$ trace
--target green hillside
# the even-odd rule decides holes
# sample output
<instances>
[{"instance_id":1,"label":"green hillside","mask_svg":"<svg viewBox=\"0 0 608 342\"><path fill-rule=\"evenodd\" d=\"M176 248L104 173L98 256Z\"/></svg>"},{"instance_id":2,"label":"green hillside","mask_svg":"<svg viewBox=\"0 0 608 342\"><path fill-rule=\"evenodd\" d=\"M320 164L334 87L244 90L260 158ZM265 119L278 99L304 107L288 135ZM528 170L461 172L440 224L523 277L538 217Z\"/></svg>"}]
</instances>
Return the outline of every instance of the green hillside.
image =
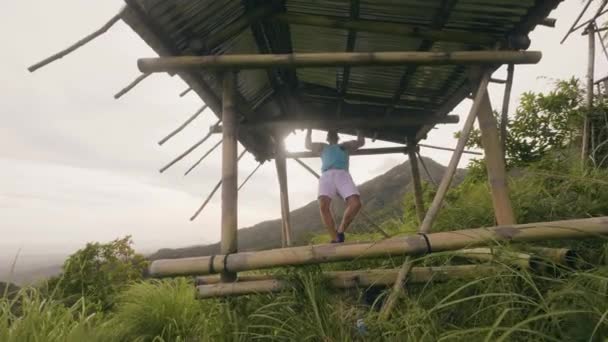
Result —
<instances>
[{"instance_id":1,"label":"green hillside","mask_svg":"<svg viewBox=\"0 0 608 342\"><path fill-rule=\"evenodd\" d=\"M409 161L406 161L383 174L359 186L363 202L363 210L377 222L383 222L394 217L400 219L403 213L403 200L406 193L410 190L411 177ZM251 227L240 229L238 233L238 244L240 250L257 250L281 247L281 223L279 219L259 223ZM292 226L292 233L296 245L308 244L312 237L325 231L322 225L317 202L312 200L310 203L291 212ZM209 245L188 247L177 249L162 249L148 257L152 260L200 256L214 254L219 252L219 243ZM434 180L440 180L446 168L429 158L425 158L424 162ZM352 225L351 232L371 232L370 223L361 214ZM459 184L465 174L465 170L458 170L453 184ZM343 206L336 200L335 213L342 213ZM423 180L429 181L426 173L422 171Z\"/></svg>"}]
</instances>

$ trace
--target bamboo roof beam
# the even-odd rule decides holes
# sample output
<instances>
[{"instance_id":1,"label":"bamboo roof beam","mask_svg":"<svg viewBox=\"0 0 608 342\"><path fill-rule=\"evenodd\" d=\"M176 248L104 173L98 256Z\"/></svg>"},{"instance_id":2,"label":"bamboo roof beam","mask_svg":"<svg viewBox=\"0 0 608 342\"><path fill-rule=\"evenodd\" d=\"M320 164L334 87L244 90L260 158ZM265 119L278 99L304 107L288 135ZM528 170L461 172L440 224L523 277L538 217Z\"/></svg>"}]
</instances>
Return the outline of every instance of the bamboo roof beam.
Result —
<instances>
[{"instance_id":1,"label":"bamboo roof beam","mask_svg":"<svg viewBox=\"0 0 608 342\"><path fill-rule=\"evenodd\" d=\"M296 247L252 252L243 252L225 255L159 260L152 262L149 271L152 276L161 277L167 276L204 275L226 271L237 272L277 267L325 263L361 259L397 256L411 256L491 245L502 242L529 242L566 239L594 238L608 235L608 216L583 219L491 227L404 236L371 243L328 244Z\"/></svg>"},{"instance_id":2,"label":"bamboo roof beam","mask_svg":"<svg viewBox=\"0 0 608 342\"><path fill-rule=\"evenodd\" d=\"M190 86L189 88L188 88L180 93L179 96L179 97L183 97L193 90Z\"/></svg>"},{"instance_id":3,"label":"bamboo roof beam","mask_svg":"<svg viewBox=\"0 0 608 342\"><path fill-rule=\"evenodd\" d=\"M365 66L416 65L473 65L496 64L537 64L543 55L540 51L491 51L429 52L363 52L341 53L303 53L281 54L250 54L191 56L144 58L138 60L139 70L145 73L191 71L206 69L259 69L279 67L307 68L343 66Z\"/></svg>"},{"instance_id":4,"label":"bamboo roof beam","mask_svg":"<svg viewBox=\"0 0 608 342\"><path fill-rule=\"evenodd\" d=\"M105 24L100 28L89 35L78 41L69 47L29 67L28 69L31 73L57 60L62 58L75 51L79 48L85 45L106 32L120 20L125 9L122 9L119 13L114 16Z\"/></svg>"},{"instance_id":5,"label":"bamboo roof beam","mask_svg":"<svg viewBox=\"0 0 608 342\"><path fill-rule=\"evenodd\" d=\"M164 172L171 167L176 163L184 158L196 149L206 141L210 138L213 133L210 129L210 132L197 142L181 154L166 165L159 170L160 174ZM218 120L219 121L215 124L218 125L220 121Z\"/></svg>"},{"instance_id":6,"label":"bamboo roof beam","mask_svg":"<svg viewBox=\"0 0 608 342\"><path fill-rule=\"evenodd\" d=\"M411 26L399 23L382 21L330 16L287 13L279 13L274 15L274 19L284 23L323 27L347 30L369 32L412 37L427 39L436 41L456 42L477 45L492 45L499 41L505 41L504 37L497 36L483 33L472 34L469 32L463 32Z\"/></svg>"},{"instance_id":7,"label":"bamboo roof beam","mask_svg":"<svg viewBox=\"0 0 608 342\"><path fill-rule=\"evenodd\" d=\"M197 112L190 117L181 125L173 131L168 135L159 141L158 144L162 146L164 143L180 132L186 127L204 111L207 107L207 105L203 105Z\"/></svg>"},{"instance_id":8,"label":"bamboo roof beam","mask_svg":"<svg viewBox=\"0 0 608 342\"><path fill-rule=\"evenodd\" d=\"M363 118L325 118L311 119L289 120L275 120L244 122L243 126L252 129L272 129L288 131L295 129L336 129L359 128L371 129L372 128L382 128L402 126L414 126L430 124L455 124L459 122L459 117L456 115L447 115L442 117L438 117L418 115L406 115L387 118L373 118L367 117Z\"/></svg>"},{"instance_id":9,"label":"bamboo roof beam","mask_svg":"<svg viewBox=\"0 0 608 342\"><path fill-rule=\"evenodd\" d=\"M134 80L127 86L114 95L115 100L120 98L131 90L136 86L142 81L152 74L148 74L144 73L139 76Z\"/></svg>"}]
</instances>

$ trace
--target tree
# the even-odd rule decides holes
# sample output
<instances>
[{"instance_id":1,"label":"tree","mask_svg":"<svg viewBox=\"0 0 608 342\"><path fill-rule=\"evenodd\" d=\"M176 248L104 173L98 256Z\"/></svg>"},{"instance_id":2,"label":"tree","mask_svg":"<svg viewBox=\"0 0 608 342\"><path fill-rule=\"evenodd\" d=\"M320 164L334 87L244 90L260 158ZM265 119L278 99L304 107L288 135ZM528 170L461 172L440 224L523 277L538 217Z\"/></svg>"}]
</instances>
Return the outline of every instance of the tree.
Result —
<instances>
[{"instance_id":1,"label":"tree","mask_svg":"<svg viewBox=\"0 0 608 342\"><path fill-rule=\"evenodd\" d=\"M576 78L557 81L553 90L546 94L541 93L527 92L522 95L519 105L514 115L507 124L506 159L508 167L523 167L540 160L550 153L567 149L580 143L581 135L580 129L584 116L590 111L586 108L585 99L585 91ZM596 166L606 166L599 163L602 157L608 155L608 142L604 147L600 144L608 139L606 115L608 106L602 95L597 93L595 105L590 114L593 130L592 152L591 157ZM481 132L476 128L471 134L467 146L481 148ZM497 119L500 120L498 113L494 113Z\"/></svg>"},{"instance_id":2,"label":"tree","mask_svg":"<svg viewBox=\"0 0 608 342\"><path fill-rule=\"evenodd\" d=\"M144 257L133 250L131 236L127 237L104 244L96 243L88 243L84 248L79 250L68 258L63 265L63 274L49 281L49 290L59 297L71 304L83 297L90 303L98 304L103 311L112 307L116 295L128 284L143 279L144 273L147 267L147 262Z\"/></svg>"}]
</instances>

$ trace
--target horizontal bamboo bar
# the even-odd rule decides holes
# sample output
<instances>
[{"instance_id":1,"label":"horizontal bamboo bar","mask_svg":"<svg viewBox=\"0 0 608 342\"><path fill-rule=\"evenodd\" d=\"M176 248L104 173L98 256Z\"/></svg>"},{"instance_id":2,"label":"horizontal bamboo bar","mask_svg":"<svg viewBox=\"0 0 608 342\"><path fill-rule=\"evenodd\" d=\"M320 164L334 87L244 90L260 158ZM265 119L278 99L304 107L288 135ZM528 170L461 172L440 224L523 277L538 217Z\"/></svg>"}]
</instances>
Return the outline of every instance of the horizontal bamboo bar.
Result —
<instances>
[{"instance_id":1,"label":"horizontal bamboo bar","mask_svg":"<svg viewBox=\"0 0 608 342\"><path fill-rule=\"evenodd\" d=\"M455 65L512 64L537 64L543 55L540 51L492 51L429 52L351 52L274 54L229 55L191 56L147 58L138 59L138 67L143 73L164 72L174 72L207 69L257 69L279 67L301 68L306 67L363 66L418 65Z\"/></svg>"},{"instance_id":2,"label":"horizontal bamboo bar","mask_svg":"<svg viewBox=\"0 0 608 342\"><path fill-rule=\"evenodd\" d=\"M407 154L407 146L399 146L397 147L390 147L376 148L360 149L353 152L349 153L349 155L354 156L369 155L392 154ZM300 152L290 152L286 153L286 158L315 158L320 156L320 154L310 151L304 151ZM444 150L453 151L453 149L443 147L439 147L428 145L418 145L423 147ZM463 153L473 154L475 155L479 155L482 153L471 151L464 151Z\"/></svg>"},{"instance_id":3,"label":"horizontal bamboo bar","mask_svg":"<svg viewBox=\"0 0 608 342\"><path fill-rule=\"evenodd\" d=\"M330 129L365 128L367 129L406 126L416 126L433 124L455 124L459 122L459 116L455 115L447 115L442 117L422 116L418 115L414 116L397 116L371 119L369 118L344 118L340 119L328 118L293 120L273 120L258 122L243 123L242 125L248 128L257 129L280 129L288 130L299 129L321 129L325 130Z\"/></svg>"},{"instance_id":4,"label":"horizontal bamboo bar","mask_svg":"<svg viewBox=\"0 0 608 342\"><path fill-rule=\"evenodd\" d=\"M479 45L493 45L501 40L495 36L483 33L476 33L459 31L439 30L428 29L423 27L417 27L394 22L386 22L373 20L359 19L353 19L346 17L342 17L286 13L278 13L273 17L278 21L289 24L294 24L312 26L333 28L347 30L370 32L402 36L416 37L436 41L445 41Z\"/></svg>"},{"instance_id":5,"label":"horizontal bamboo bar","mask_svg":"<svg viewBox=\"0 0 608 342\"><path fill-rule=\"evenodd\" d=\"M197 277L196 281L197 287L197 298L202 299L217 297L222 297L279 292L293 288L293 284L288 281L269 275L239 275L237 282L233 283L221 283L218 276ZM378 269L374 270L344 271L336 271L323 273L322 278L326 281L328 286L335 289L365 288L373 286L384 287L391 286L395 281L399 269ZM418 284L432 282L443 282L456 279L473 279L478 277L482 274L496 273L501 269L495 266L481 265L463 265L459 266L423 267L413 267L406 281L411 284Z\"/></svg>"},{"instance_id":6,"label":"horizontal bamboo bar","mask_svg":"<svg viewBox=\"0 0 608 342\"><path fill-rule=\"evenodd\" d=\"M158 277L188 275L201 275L217 273L227 270L234 272L253 270L275 267L304 265L360 259L423 254L430 252L441 252L489 245L499 242L526 242L597 237L608 234L608 217L599 217L573 220L502 226L461 230L452 232L441 232L423 235L415 235L393 238L373 243L333 244L316 245L251 252L244 252L232 254L178 259L156 260L150 266L150 275Z\"/></svg>"}]
</instances>

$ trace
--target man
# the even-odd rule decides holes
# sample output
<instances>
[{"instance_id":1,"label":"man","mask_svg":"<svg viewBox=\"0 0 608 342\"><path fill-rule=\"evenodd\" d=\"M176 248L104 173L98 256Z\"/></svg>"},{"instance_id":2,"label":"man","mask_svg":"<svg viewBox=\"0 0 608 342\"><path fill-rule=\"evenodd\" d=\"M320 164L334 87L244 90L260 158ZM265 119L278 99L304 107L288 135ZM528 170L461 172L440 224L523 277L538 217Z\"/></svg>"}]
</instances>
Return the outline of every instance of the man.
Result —
<instances>
[{"instance_id":1,"label":"man","mask_svg":"<svg viewBox=\"0 0 608 342\"><path fill-rule=\"evenodd\" d=\"M345 232L361 208L360 194L349 173L349 154L360 148L365 144L365 140L361 133L357 131L357 140L349 141L339 144L339 138L337 133L334 129L327 132L327 140L328 144L322 143L313 143L311 138L312 130L308 129L305 142L306 148L321 155L322 165L322 174L319 181L318 199L322 220L332 239L331 243L343 243L345 240ZM330 209L331 199L339 195L346 203L346 208L340 226L336 229L335 222Z\"/></svg>"}]
</instances>

